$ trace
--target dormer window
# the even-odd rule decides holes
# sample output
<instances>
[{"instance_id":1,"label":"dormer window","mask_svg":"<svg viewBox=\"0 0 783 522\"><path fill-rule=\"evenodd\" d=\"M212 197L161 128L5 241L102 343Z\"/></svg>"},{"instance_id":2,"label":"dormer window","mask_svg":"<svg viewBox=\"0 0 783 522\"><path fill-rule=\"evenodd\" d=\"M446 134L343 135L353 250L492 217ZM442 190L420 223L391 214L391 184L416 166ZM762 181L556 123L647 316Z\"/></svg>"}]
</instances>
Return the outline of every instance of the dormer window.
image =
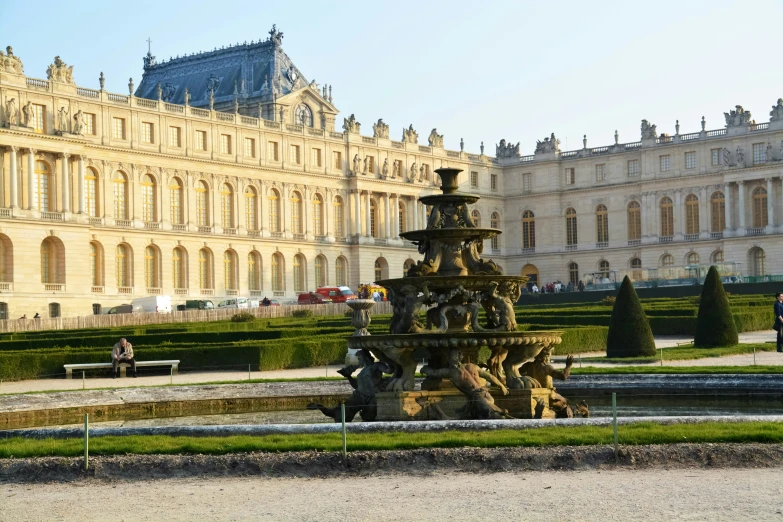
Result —
<instances>
[{"instance_id":1,"label":"dormer window","mask_svg":"<svg viewBox=\"0 0 783 522\"><path fill-rule=\"evenodd\" d=\"M305 104L300 104L295 111L295 123L307 127L313 127L313 115L311 109Z\"/></svg>"}]
</instances>

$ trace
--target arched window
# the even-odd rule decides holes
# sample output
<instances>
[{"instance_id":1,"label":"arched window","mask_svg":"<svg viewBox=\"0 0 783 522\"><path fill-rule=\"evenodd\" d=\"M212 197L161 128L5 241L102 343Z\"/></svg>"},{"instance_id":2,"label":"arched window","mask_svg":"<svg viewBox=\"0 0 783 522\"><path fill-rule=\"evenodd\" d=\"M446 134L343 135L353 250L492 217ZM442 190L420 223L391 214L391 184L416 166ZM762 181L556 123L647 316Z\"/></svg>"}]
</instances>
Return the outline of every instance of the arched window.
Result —
<instances>
[{"instance_id":1,"label":"arched window","mask_svg":"<svg viewBox=\"0 0 783 522\"><path fill-rule=\"evenodd\" d=\"M414 263L413 259L408 258L404 263L403 268L403 277L407 276L408 275L408 271L414 266L415 266L415 261Z\"/></svg>"},{"instance_id":2,"label":"arched window","mask_svg":"<svg viewBox=\"0 0 783 522\"><path fill-rule=\"evenodd\" d=\"M609 262L606 260L601 260L599 263L599 269L602 278L608 278L609 274L610 266Z\"/></svg>"},{"instance_id":3,"label":"arched window","mask_svg":"<svg viewBox=\"0 0 783 522\"><path fill-rule=\"evenodd\" d=\"M724 254L722 250L717 250L712 254L711 258L713 263L723 263L724 259Z\"/></svg>"},{"instance_id":4,"label":"arched window","mask_svg":"<svg viewBox=\"0 0 783 522\"><path fill-rule=\"evenodd\" d=\"M477 229L481 227L481 218L480 213L477 209L473 209L471 212L471 216L473 223Z\"/></svg>"},{"instance_id":5,"label":"arched window","mask_svg":"<svg viewBox=\"0 0 783 522\"><path fill-rule=\"evenodd\" d=\"M674 260L673 256L669 254L666 254L661 257L661 261L660 262L662 267L670 267L674 266Z\"/></svg>"},{"instance_id":6,"label":"arched window","mask_svg":"<svg viewBox=\"0 0 783 522\"><path fill-rule=\"evenodd\" d=\"M491 215L491 225L490 223L491 228L498 229L500 228L500 218L498 212L493 212ZM491 240L491 248L495 250L499 249L499 238L496 234Z\"/></svg>"},{"instance_id":7,"label":"arched window","mask_svg":"<svg viewBox=\"0 0 783 522\"><path fill-rule=\"evenodd\" d=\"M642 264L641 259L635 257L630 260L629 266L632 270L631 275L631 281L638 281L642 279L642 270L641 272Z\"/></svg>"},{"instance_id":8,"label":"arched window","mask_svg":"<svg viewBox=\"0 0 783 522\"><path fill-rule=\"evenodd\" d=\"M294 292L300 293L305 292L306 283L305 270L305 257L301 254L295 254L293 261L293 266Z\"/></svg>"},{"instance_id":9,"label":"arched window","mask_svg":"<svg viewBox=\"0 0 783 522\"><path fill-rule=\"evenodd\" d=\"M301 104L296 107L295 112L295 124L304 126L309 127L313 127L313 117L312 110L305 104Z\"/></svg>"},{"instance_id":10,"label":"arched window","mask_svg":"<svg viewBox=\"0 0 783 522\"><path fill-rule=\"evenodd\" d=\"M573 262L568 264L568 274L569 280L574 286L578 285L579 279L579 268L577 263Z\"/></svg>"},{"instance_id":11,"label":"arched window","mask_svg":"<svg viewBox=\"0 0 783 522\"><path fill-rule=\"evenodd\" d=\"M233 189L231 185L227 183L223 183L221 186L220 197L221 195L221 209L222 227L230 229L234 227L234 212Z\"/></svg>"},{"instance_id":12,"label":"arched window","mask_svg":"<svg viewBox=\"0 0 783 522\"><path fill-rule=\"evenodd\" d=\"M527 210L523 212L522 220L523 236L523 249L535 248L535 223L534 212Z\"/></svg>"},{"instance_id":13,"label":"arched window","mask_svg":"<svg viewBox=\"0 0 783 522\"><path fill-rule=\"evenodd\" d=\"M379 259L376 259L374 266L374 281L378 281L383 279L382 271L382 267Z\"/></svg>"},{"instance_id":14,"label":"arched window","mask_svg":"<svg viewBox=\"0 0 783 522\"><path fill-rule=\"evenodd\" d=\"M202 227L209 226L209 203L208 201L209 189L205 180L199 180L195 188L196 196L196 204L197 226Z\"/></svg>"},{"instance_id":15,"label":"arched window","mask_svg":"<svg viewBox=\"0 0 783 522\"><path fill-rule=\"evenodd\" d=\"M569 207L566 211L566 245L570 246L574 246L578 244L577 227L577 215L575 209Z\"/></svg>"},{"instance_id":16,"label":"arched window","mask_svg":"<svg viewBox=\"0 0 783 522\"><path fill-rule=\"evenodd\" d=\"M177 247L173 249L172 258L172 281L174 289L182 289L187 288L186 268L187 264L186 259L186 251L181 247Z\"/></svg>"},{"instance_id":17,"label":"arched window","mask_svg":"<svg viewBox=\"0 0 783 522\"><path fill-rule=\"evenodd\" d=\"M405 204L400 200L398 204L399 220L399 233L403 233L407 231L406 222L407 224L407 217Z\"/></svg>"},{"instance_id":18,"label":"arched window","mask_svg":"<svg viewBox=\"0 0 783 522\"><path fill-rule=\"evenodd\" d=\"M340 196L336 196L333 200L333 208L334 230L334 235L339 238L344 237L343 218L343 201Z\"/></svg>"},{"instance_id":19,"label":"arched window","mask_svg":"<svg viewBox=\"0 0 783 522\"><path fill-rule=\"evenodd\" d=\"M723 192L718 191L712 194L711 199L711 232L722 232L725 228L725 197Z\"/></svg>"},{"instance_id":20,"label":"arched window","mask_svg":"<svg viewBox=\"0 0 783 522\"><path fill-rule=\"evenodd\" d=\"M302 234L302 199L301 194L297 191L293 191L290 197L292 229L292 233L297 234Z\"/></svg>"},{"instance_id":21,"label":"arched window","mask_svg":"<svg viewBox=\"0 0 783 522\"><path fill-rule=\"evenodd\" d=\"M90 242L90 264L91 286L100 287L104 286L103 254L103 249L100 243L94 242Z\"/></svg>"},{"instance_id":22,"label":"arched window","mask_svg":"<svg viewBox=\"0 0 783 522\"><path fill-rule=\"evenodd\" d=\"M269 191L269 222L270 232L275 233L281 232L280 213L280 193L274 188Z\"/></svg>"},{"instance_id":23,"label":"arched window","mask_svg":"<svg viewBox=\"0 0 783 522\"><path fill-rule=\"evenodd\" d=\"M282 256L278 251L272 255L271 278L272 290L276 293L284 293L284 288L283 272L284 270L284 260Z\"/></svg>"},{"instance_id":24,"label":"arched window","mask_svg":"<svg viewBox=\"0 0 783 522\"><path fill-rule=\"evenodd\" d=\"M54 278L53 275L53 268L56 264L53 258L53 254L54 248L49 240L44 240L41 245L40 257L41 263L41 282L45 284L53 282Z\"/></svg>"},{"instance_id":25,"label":"arched window","mask_svg":"<svg viewBox=\"0 0 783 522\"><path fill-rule=\"evenodd\" d=\"M260 254L254 250L248 253L248 282L249 290L254 291L258 291L262 289L261 284L261 259Z\"/></svg>"},{"instance_id":26,"label":"arched window","mask_svg":"<svg viewBox=\"0 0 783 522\"><path fill-rule=\"evenodd\" d=\"M85 198L85 209L89 217L98 217L98 202L97 197L99 192L97 189L97 180L98 180L96 171L92 168L87 168L85 172L84 182Z\"/></svg>"},{"instance_id":27,"label":"arched window","mask_svg":"<svg viewBox=\"0 0 783 522\"><path fill-rule=\"evenodd\" d=\"M128 288L133 286L132 279L132 263L131 250L129 246L125 244L118 244L116 248L115 270L116 284L118 288Z\"/></svg>"},{"instance_id":28,"label":"arched window","mask_svg":"<svg viewBox=\"0 0 783 522\"><path fill-rule=\"evenodd\" d=\"M312 203L313 205L313 227L314 235L319 236L324 236L323 221L323 200L319 193L314 194Z\"/></svg>"},{"instance_id":29,"label":"arched window","mask_svg":"<svg viewBox=\"0 0 783 522\"><path fill-rule=\"evenodd\" d=\"M368 231L368 235L373 238L378 237L377 225L378 221L377 216L377 206L374 198L370 197L370 230Z\"/></svg>"},{"instance_id":30,"label":"arched window","mask_svg":"<svg viewBox=\"0 0 783 522\"><path fill-rule=\"evenodd\" d=\"M686 257L686 264L689 265L698 265L699 263L699 255L695 252L690 252Z\"/></svg>"},{"instance_id":31,"label":"arched window","mask_svg":"<svg viewBox=\"0 0 783 522\"><path fill-rule=\"evenodd\" d=\"M753 202L753 227L756 228L766 227L768 224L767 199L767 192L765 188L757 187L753 192L752 196Z\"/></svg>"},{"instance_id":32,"label":"arched window","mask_svg":"<svg viewBox=\"0 0 783 522\"><path fill-rule=\"evenodd\" d=\"M224 268L224 288L227 290L237 290L238 287L237 282L237 270L236 253L232 250L225 250L223 260Z\"/></svg>"},{"instance_id":33,"label":"arched window","mask_svg":"<svg viewBox=\"0 0 783 522\"><path fill-rule=\"evenodd\" d=\"M635 257L630 260L629 265L631 269L641 269L642 267L642 262L640 258L636 257Z\"/></svg>"},{"instance_id":34,"label":"arched window","mask_svg":"<svg viewBox=\"0 0 783 522\"><path fill-rule=\"evenodd\" d=\"M142 212L142 220L146 222L155 222L157 217L156 206L156 187L154 178L148 174L147 174L142 177L141 186Z\"/></svg>"},{"instance_id":35,"label":"arched window","mask_svg":"<svg viewBox=\"0 0 783 522\"><path fill-rule=\"evenodd\" d=\"M693 194L689 194L685 199L686 223L686 235L693 235L698 234L700 229L699 214L699 204L697 196Z\"/></svg>"},{"instance_id":36,"label":"arched window","mask_svg":"<svg viewBox=\"0 0 783 522\"><path fill-rule=\"evenodd\" d=\"M347 261L343 256L339 256L336 260L335 265L335 270L336 282L337 286L347 286Z\"/></svg>"},{"instance_id":37,"label":"arched window","mask_svg":"<svg viewBox=\"0 0 783 522\"><path fill-rule=\"evenodd\" d=\"M184 224L183 213L183 188L181 180L174 176L171 180L169 187L170 191L170 218L172 224Z\"/></svg>"},{"instance_id":38,"label":"arched window","mask_svg":"<svg viewBox=\"0 0 783 522\"><path fill-rule=\"evenodd\" d=\"M157 248L153 246L147 246L145 249L145 284L147 288L161 288L160 279L160 273L159 266L160 260Z\"/></svg>"},{"instance_id":39,"label":"arched window","mask_svg":"<svg viewBox=\"0 0 783 522\"><path fill-rule=\"evenodd\" d=\"M207 248L202 248L199 252L198 256L199 266L199 289L213 289L214 287L212 252Z\"/></svg>"},{"instance_id":40,"label":"arched window","mask_svg":"<svg viewBox=\"0 0 783 522\"><path fill-rule=\"evenodd\" d=\"M128 218L128 212L127 197L128 189L127 176L122 171L117 171L114 176L113 182L114 202L114 219L127 220Z\"/></svg>"},{"instance_id":41,"label":"arched window","mask_svg":"<svg viewBox=\"0 0 783 522\"><path fill-rule=\"evenodd\" d=\"M245 200L245 226L248 231L258 231L257 212L257 197L256 189L249 185L244 192Z\"/></svg>"},{"instance_id":42,"label":"arched window","mask_svg":"<svg viewBox=\"0 0 783 522\"><path fill-rule=\"evenodd\" d=\"M326 285L326 258L322 255L318 255L315 259L315 285L317 289Z\"/></svg>"},{"instance_id":43,"label":"arched window","mask_svg":"<svg viewBox=\"0 0 783 522\"><path fill-rule=\"evenodd\" d=\"M765 252L762 248L756 247L750 250L752 274L750 275L757 276L762 276L766 275L766 257Z\"/></svg>"},{"instance_id":44,"label":"arched window","mask_svg":"<svg viewBox=\"0 0 783 522\"><path fill-rule=\"evenodd\" d=\"M673 237L673 207L672 200L667 197L663 197L660 201L660 226L661 228L660 237Z\"/></svg>"},{"instance_id":45,"label":"arched window","mask_svg":"<svg viewBox=\"0 0 783 522\"><path fill-rule=\"evenodd\" d=\"M41 212L46 212L50 211L50 203L51 171L47 163L37 159L35 163L34 173L35 175L33 179L34 184L33 189L33 208Z\"/></svg>"},{"instance_id":46,"label":"arched window","mask_svg":"<svg viewBox=\"0 0 783 522\"><path fill-rule=\"evenodd\" d=\"M606 205L600 204L596 209L597 238L597 243L608 243L609 239L608 224L608 213Z\"/></svg>"},{"instance_id":47,"label":"arched window","mask_svg":"<svg viewBox=\"0 0 783 522\"><path fill-rule=\"evenodd\" d=\"M636 200L629 203L627 208L628 230L628 241L639 241L641 238L641 210L640 205Z\"/></svg>"}]
</instances>

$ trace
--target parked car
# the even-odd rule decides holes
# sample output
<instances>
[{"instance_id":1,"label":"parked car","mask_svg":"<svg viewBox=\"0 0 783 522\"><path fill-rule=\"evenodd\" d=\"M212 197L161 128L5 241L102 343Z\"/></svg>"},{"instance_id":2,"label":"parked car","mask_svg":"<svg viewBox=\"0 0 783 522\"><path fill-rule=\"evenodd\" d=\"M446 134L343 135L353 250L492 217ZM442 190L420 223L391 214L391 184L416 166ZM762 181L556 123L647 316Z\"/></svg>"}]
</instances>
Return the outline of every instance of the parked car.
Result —
<instances>
[{"instance_id":1,"label":"parked car","mask_svg":"<svg viewBox=\"0 0 783 522\"><path fill-rule=\"evenodd\" d=\"M258 298L249 298L248 301L248 307L251 308L257 308L261 306L260 301Z\"/></svg>"},{"instance_id":2,"label":"parked car","mask_svg":"<svg viewBox=\"0 0 783 522\"><path fill-rule=\"evenodd\" d=\"M357 299L356 295L348 286L334 286L332 287L322 287L317 289L316 292L322 296L330 298L332 302L339 303Z\"/></svg>"},{"instance_id":3,"label":"parked car","mask_svg":"<svg viewBox=\"0 0 783 522\"><path fill-rule=\"evenodd\" d=\"M319 293L313 292L305 293L299 295L297 300L297 304L301 305L322 304L331 303L332 301L331 297L326 297Z\"/></svg>"},{"instance_id":4,"label":"parked car","mask_svg":"<svg viewBox=\"0 0 783 522\"><path fill-rule=\"evenodd\" d=\"M218 308L241 309L246 309L249 307L247 298L239 297L225 300L218 303Z\"/></svg>"},{"instance_id":5,"label":"parked car","mask_svg":"<svg viewBox=\"0 0 783 522\"><path fill-rule=\"evenodd\" d=\"M108 314L118 314L133 313L133 306L130 304L123 304L108 309L105 313Z\"/></svg>"},{"instance_id":6,"label":"parked car","mask_svg":"<svg viewBox=\"0 0 783 522\"><path fill-rule=\"evenodd\" d=\"M184 309L194 309L205 310L214 309L214 304L209 300L187 300L184 305Z\"/></svg>"},{"instance_id":7,"label":"parked car","mask_svg":"<svg viewBox=\"0 0 783 522\"><path fill-rule=\"evenodd\" d=\"M133 299L131 303L134 313L171 313L172 309L171 300L171 296L151 296Z\"/></svg>"}]
</instances>

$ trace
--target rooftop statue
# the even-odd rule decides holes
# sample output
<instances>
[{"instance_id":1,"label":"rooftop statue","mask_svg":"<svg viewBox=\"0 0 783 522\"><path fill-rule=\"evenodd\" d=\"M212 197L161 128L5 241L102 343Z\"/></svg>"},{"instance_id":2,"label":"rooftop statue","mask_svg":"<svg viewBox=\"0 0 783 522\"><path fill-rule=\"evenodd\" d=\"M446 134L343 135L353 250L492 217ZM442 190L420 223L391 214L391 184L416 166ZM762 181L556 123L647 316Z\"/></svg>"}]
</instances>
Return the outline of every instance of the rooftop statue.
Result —
<instances>
[{"instance_id":1,"label":"rooftop statue","mask_svg":"<svg viewBox=\"0 0 783 522\"><path fill-rule=\"evenodd\" d=\"M346 132L354 134L360 134L360 128L361 124L357 121L354 114L351 114L349 118L344 118L343 129Z\"/></svg>"},{"instance_id":2,"label":"rooftop statue","mask_svg":"<svg viewBox=\"0 0 783 522\"><path fill-rule=\"evenodd\" d=\"M745 111L741 105L736 105L734 110L724 114L726 122L726 127L730 128L746 126L752 123L751 118L751 111Z\"/></svg>"},{"instance_id":3,"label":"rooftop statue","mask_svg":"<svg viewBox=\"0 0 783 522\"><path fill-rule=\"evenodd\" d=\"M75 83L73 79L73 66L69 66L61 60L59 56L55 56L53 64L50 64L46 71L48 80L64 83L73 84Z\"/></svg>"},{"instance_id":4,"label":"rooftop statue","mask_svg":"<svg viewBox=\"0 0 783 522\"><path fill-rule=\"evenodd\" d=\"M375 138L389 139L389 125L383 122L380 118L377 123L373 124L373 134Z\"/></svg>"},{"instance_id":5,"label":"rooftop statue","mask_svg":"<svg viewBox=\"0 0 783 522\"><path fill-rule=\"evenodd\" d=\"M418 143L418 134L413 128L412 123L408 129L403 128L402 143L410 143L414 144Z\"/></svg>"},{"instance_id":6,"label":"rooftop statue","mask_svg":"<svg viewBox=\"0 0 783 522\"><path fill-rule=\"evenodd\" d=\"M770 121L776 121L783 120L783 98L778 98L776 105L772 106L772 110L770 113Z\"/></svg>"},{"instance_id":7,"label":"rooftop statue","mask_svg":"<svg viewBox=\"0 0 783 522\"><path fill-rule=\"evenodd\" d=\"M433 147L444 148L443 139L443 135L437 135L437 129L433 128L429 136L428 141L430 146Z\"/></svg>"},{"instance_id":8,"label":"rooftop statue","mask_svg":"<svg viewBox=\"0 0 783 522\"><path fill-rule=\"evenodd\" d=\"M651 124L644 118L641 122L641 139L657 139L657 127L655 124Z\"/></svg>"},{"instance_id":9,"label":"rooftop statue","mask_svg":"<svg viewBox=\"0 0 783 522\"><path fill-rule=\"evenodd\" d=\"M278 46L282 44L283 32L278 31L276 28L276 24L273 24L272 28L269 32L269 41L273 42L274 44Z\"/></svg>"},{"instance_id":10,"label":"rooftop statue","mask_svg":"<svg viewBox=\"0 0 783 522\"><path fill-rule=\"evenodd\" d=\"M22 61L19 57L13 54L13 50L11 46L7 46L5 55L0 49L0 72L16 74L24 74Z\"/></svg>"},{"instance_id":11,"label":"rooftop statue","mask_svg":"<svg viewBox=\"0 0 783 522\"><path fill-rule=\"evenodd\" d=\"M7 126L19 124L19 110L17 106L15 98L11 98L6 100L6 122Z\"/></svg>"},{"instance_id":12,"label":"rooftop statue","mask_svg":"<svg viewBox=\"0 0 783 522\"><path fill-rule=\"evenodd\" d=\"M520 156L519 148L521 147L519 142L515 145L510 144L512 143L507 143L505 139L501 139L499 144L496 145L496 158L511 158ZM482 155L483 153L483 141L482 143Z\"/></svg>"},{"instance_id":13,"label":"rooftop statue","mask_svg":"<svg viewBox=\"0 0 783 522\"><path fill-rule=\"evenodd\" d=\"M547 153L560 152L559 146L560 142L555 136L552 132L550 137L546 138L542 141L537 141L537 145L535 151L536 154L543 153Z\"/></svg>"}]
</instances>

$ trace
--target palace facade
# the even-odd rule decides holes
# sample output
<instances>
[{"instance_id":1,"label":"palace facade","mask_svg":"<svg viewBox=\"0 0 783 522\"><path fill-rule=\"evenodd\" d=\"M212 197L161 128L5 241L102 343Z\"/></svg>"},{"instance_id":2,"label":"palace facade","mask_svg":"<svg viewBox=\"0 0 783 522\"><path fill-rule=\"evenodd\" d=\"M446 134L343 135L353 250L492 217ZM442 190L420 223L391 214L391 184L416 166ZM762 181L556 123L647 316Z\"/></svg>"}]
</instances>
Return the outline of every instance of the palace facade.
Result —
<instances>
[{"instance_id":1,"label":"palace facade","mask_svg":"<svg viewBox=\"0 0 783 522\"><path fill-rule=\"evenodd\" d=\"M746 275L780 274L783 225L783 100L773 107L769 123L756 123L741 106L725 114L725 127L684 134L658 134L655 125L642 121L641 141L591 148L562 152L554 134L538 143L534 155L520 156L519 146L500 141L491 156L444 149L442 136L433 128L425 145L411 125L396 142L382 119L373 124L371 137L352 116L343 119L342 131L334 129L338 113L330 87L307 80L282 50L282 34L273 28L268 39L159 62L149 53L144 59L144 75L137 90L131 79L128 94L108 93L101 75L98 90L75 85L70 67L57 56L42 80L28 75L10 47L0 58L0 317L84 315L146 295L171 295L175 302L204 298L219 301L232 296L275 297L285 302L323 285L350 285L403 275L404 268L420 258L415 245L400 238L400 232L426 227L427 210L416 198L439 191L435 168L462 168L461 189L482 196L473 214L478 226L500 228L505 233L485 244L484 255L495 259L510 273L523 273L540 282L580 280L587 274L722 262L739 264Z\"/></svg>"}]
</instances>

